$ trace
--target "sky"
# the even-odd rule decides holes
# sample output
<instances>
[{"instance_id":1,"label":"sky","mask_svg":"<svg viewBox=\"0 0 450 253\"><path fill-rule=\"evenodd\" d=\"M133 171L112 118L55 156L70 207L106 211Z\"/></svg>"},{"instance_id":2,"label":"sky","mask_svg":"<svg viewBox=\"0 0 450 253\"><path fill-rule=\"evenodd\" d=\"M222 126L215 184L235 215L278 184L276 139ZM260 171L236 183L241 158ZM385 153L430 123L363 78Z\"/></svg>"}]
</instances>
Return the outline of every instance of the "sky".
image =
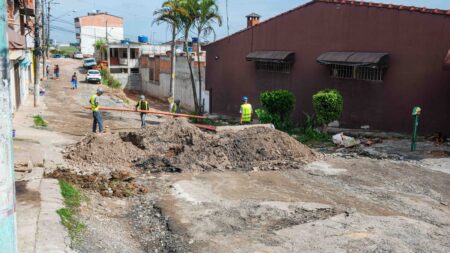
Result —
<instances>
[{"instance_id":1,"label":"sky","mask_svg":"<svg viewBox=\"0 0 450 253\"><path fill-rule=\"evenodd\" d=\"M53 0L56 4L52 5L51 14L53 16L51 24L54 28L51 37L58 42L75 42L75 31L73 21L74 17L84 15L95 10L105 11L124 18L124 29L125 37L136 41L138 35L145 35L150 37L150 42L155 43L162 43L170 40L170 32L167 25L159 25L153 24L153 12L160 7L164 0ZM231 34L240 30L246 27L246 15L255 12L262 16L261 21L265 20L303 4L310 0L228 0L229 33ZM446 9L450 9L450 0L373 0L373 2L379 2L433 8ZM223 18L223 23L222 27L216 27L216 40L225 37L228 33L226 22L226 0L217 0L219 5L219 11ZM212 40L215 38L208 38Z\"/></svg>"}]
</instances>

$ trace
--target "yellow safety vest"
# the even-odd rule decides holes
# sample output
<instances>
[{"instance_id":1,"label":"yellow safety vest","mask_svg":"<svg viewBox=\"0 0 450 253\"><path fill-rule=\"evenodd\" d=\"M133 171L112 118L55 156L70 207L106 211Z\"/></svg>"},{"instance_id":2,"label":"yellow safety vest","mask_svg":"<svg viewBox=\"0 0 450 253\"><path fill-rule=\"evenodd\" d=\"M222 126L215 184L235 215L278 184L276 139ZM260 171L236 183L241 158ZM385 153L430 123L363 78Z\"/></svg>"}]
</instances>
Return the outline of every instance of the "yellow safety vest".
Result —
<instances>
[{"instance_id":1,"label":"yellow safety vest","mask_svg":"<svg viewBox=\"0 0 450 253\"><path fill-rule=\"evenodd\" d=\"M145 111L149 110L148 101L145 101L139 100L138 105L139 110L147 110ZM144 102L144 106L146 107L142 108L142 102Z\"/></svg>"},{"instance_id":2,"label":"yellow safety vest","mask_svg":"<svg viewBox=\"0 0 450 253\"><path fill-rule=\"evenodd\" d=\"M252 117L252 108L251 104L247 104L242 104L241 107L241 111L242 113L241 118L242 122L250 122Z\"/></svg>"},{"instance_id":3,"label":"yellow safety vest","mask_svg":"<svg viewBox=\"0 0 450 253\"><path fill-rule=\"evenodd\" d=\"M94 112L99 110L99 106L98 103L95 102L95 101L97 97L97 95L95 94L91 96L90 102L91 106L91 110Z\"/></svg>"},{"instance_id":4,"label":"yellow safety vest","mask_svg":"<svg viewBox=\"0 0 450 253\"><path fill-rule=\"evenodd\" d=\"M172 107L171 113L177 113L177 108L178 110L177 106L177 105L178 104L174 103L173 102Z\"/></svg>"}]
</instances>

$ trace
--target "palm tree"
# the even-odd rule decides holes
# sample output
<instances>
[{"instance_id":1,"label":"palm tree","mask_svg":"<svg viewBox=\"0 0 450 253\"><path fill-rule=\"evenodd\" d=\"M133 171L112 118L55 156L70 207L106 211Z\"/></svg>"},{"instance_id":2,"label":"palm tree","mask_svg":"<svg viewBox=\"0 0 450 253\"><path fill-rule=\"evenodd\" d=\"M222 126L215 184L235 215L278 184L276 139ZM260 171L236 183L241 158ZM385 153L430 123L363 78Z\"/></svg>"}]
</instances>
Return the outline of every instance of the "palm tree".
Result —
<instances>
[{"instance_id":1,"label":"palm tree","mask_svg":"<svg viewBox=\"0 0 450 253\"><path fill-rule=\"evenodd\" d=\"M107 40L102 39L98 39L97 41L96 39L94 46L96 50L100 53L100 57L102 61L104 59L104 55L107 53L108 45L106 41Z\"/></svg>"},{"instance_id":2,"label":"palm tree","mask_svg":"<svg viewBox=\"0 0 450 253\"><path fill-rule=\"evenodd\" d=\"M191 79L193 95L195 111L198 113L200 112L199 106L197 98L197 94L195 85L195 81L192 66L192 59L188 49L189 37L190 32L198 16L198 11L199 5L198 0L182 0L182 4L183 8L186 12L181 15L181 19L183 27L184 35L184 41L185 53L190 72L190 79Z\"/></svg>"},{"instance_id":3,"label":"palm tree","mask_svg":"<svg viewBox=\"0 0 450 253\"><path fill-rule=\"evenodd\" d=\"M186 11L183 8L182 4L182 0L169 0L162 3L162 8L154 12L154 16L156 16L154 23L160 24L165 23L169 24L172 30L171 51L171 75L169 92L170 92L169 96L174 96L175 85L176 79L176 67L175 69L176 61L176 39L177 31L180 30L182 24L181 20L181 16L187 15Z\"/></svg>"},{"instance_id":4,"label":"palm tree","mask_svg":"<svg viewBox=\"0 0 450 253\"><path fill-rule=\"evenodd\" d=\"M197 52L197 65L198 69L199 91L199 101L202 112L203 112L202 95L202 79L200 57L200 37L206 37L213 33L215 38L215 32L213 27L213 23L217 23L220 27L222 24L222 19L219 14L218 7L216 0L199 0L197 7L197 16L194 24L197 34L198 41Z\"/></svg>"}]
</instances>

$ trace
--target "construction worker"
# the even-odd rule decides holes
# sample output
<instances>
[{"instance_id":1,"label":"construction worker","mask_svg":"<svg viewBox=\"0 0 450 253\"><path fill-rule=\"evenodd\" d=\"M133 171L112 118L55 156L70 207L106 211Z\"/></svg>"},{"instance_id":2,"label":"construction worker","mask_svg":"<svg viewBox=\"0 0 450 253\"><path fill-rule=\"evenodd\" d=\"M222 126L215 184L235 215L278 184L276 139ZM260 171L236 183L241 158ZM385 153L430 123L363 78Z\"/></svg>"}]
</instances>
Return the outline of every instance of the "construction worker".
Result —
<instances>
[{"instance_id":1,"label":"construction worker","mask_svg":"<svg viewBox=\"0 0 450 253\"><path fill-rule=\"evenodd\" d=\"M240 108L240 124L250 124L252 120L252 115L253 111L252 106L249 102L248 104L248 97L244 96L242 99L243 103Z\"/></svg>"},{"instance_id":2,"label":"construction worker","mask_svg":"<svg viewBox=\"0 0 450 253\"><path fill-rule=\"evenodd\" d=\"M174 102L174 104L172 108L172 113L180 113L180 102L182 102L178 99L177 98Z\"/></svg>"},{"instance_id":3,"label":"construction worker","mask_svg":"<svg viewBox=\"0 0 450 253\"><path fill-rule=\"evenodd\" d=\"M173 97L169 97L168 100L169 104L170 102L169 112L172 113L180 113L180 102L182 102L178 99L174 100L174 98Z\"/></svg>"},{"instance_id":4,"label":"construction worker","mask_svg":"<svg viewBox=\"0 0 450 253\"><path fill-rule=\"evenodd\" d=\"M97 124L98 124L99 132L100 133L104 132L103 131L102 117L100 112L99 110L99 106L98 97L102 95L104 93L102 88L98 88L96 92L96 94L93 94L90 99L89 102L91 106L91 109L93 113L93 133L96 133L97 128Z\"/></svg>"},{"instance_id":5,"label":"construction worker","mask_svg":"<svg viewBox=\"0 0 450 253\"><path fill-rule=\"evenodd\" d=\"M140 99L136 105L136 110L140 110L147 111L149 110L149 104L147 100L146 100L144 95L142 95L141 94ZM140 114L141 120L141 126L143 129L146 125L146 114L145 112L141 112Z\"/></svg>"}]
</instances>

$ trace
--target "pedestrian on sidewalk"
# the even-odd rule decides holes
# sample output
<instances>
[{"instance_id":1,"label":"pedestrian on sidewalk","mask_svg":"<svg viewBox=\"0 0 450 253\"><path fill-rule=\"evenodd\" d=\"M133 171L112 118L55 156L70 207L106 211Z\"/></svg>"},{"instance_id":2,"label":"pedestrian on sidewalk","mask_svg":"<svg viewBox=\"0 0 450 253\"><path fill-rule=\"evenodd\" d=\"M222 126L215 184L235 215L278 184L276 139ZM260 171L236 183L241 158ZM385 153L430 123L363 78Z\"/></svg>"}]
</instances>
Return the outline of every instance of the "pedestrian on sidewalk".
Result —
<instances>
[{"instance_id":1,"label":"pedestrian on sidewalk","mask_svg":"<svg viewBox=\"0 0 450 253\"><path fill-rule=\"evenodd\" d=\"M93 133L96 133L97 127L98 124L99 133L102 133L103 131L102 116L100 111L99 110L99 106L98 97L102 95L103 94L103 90L102 88L98 88L96 94L93 94L90 99L89 102L91 106L91 109L93 113Z\"/></svg>"},{"instance_id":2,"label":"pedestrian on sidewalk","mask_svg":"<svg viewBox=\"0 0 450 253\"><path fill-rule=\"evenodd\" d=\"M141 95L139 100L136 106L136 110L148 111L149 109L149 104L147 100L146 100L144 95ZM144 112L140 112L141 122L141 126L143 129L146 125L146 113Z\"/></svg>"},{"instance_id":3,"label":"pedestrian on sidewalk","mask_svg":"<svg viewBox=\"0 0 450 253\"><path fill-rule=\"evenodd\" d=\"M252 120L252 116L253 112L252 106L249 102L248 104L248 97L244 96L242 99L243 103L241 106L240 111L240 115L241 115L240 119L240 123L241 125L246 124L250 124Z\"/></svg>"},{"instance_id":4,"label":"pedestrian on sidewalk","mask_svg":"<svg viewBox=\"0 0 450 253\"><path fill-rule=\"evenodd\" d=\"M59 78L59 70L60 72L59 66L57 63L54 68L54 74L56 79L58 80Z\"/></svg>"},{"instance_id":5,"label":"pedestrian on sidewalk","mask_svg":"<svg viewBox=\"0 0 450 253\"><path fill-rule=\"evenodd\" d=\"M76 72L74 72L74 75L73 73L71 81L72 87L72 89L77 89L78 86L76 85L78 84Z\"/></svg>"},{"instance_id":6,"label":"pedestrian on sidewalk","mask_svg":"<svg viewBox=\"0 0 450 253\"><path fill-rule=\"evenodd\" d=\"M47 81L49 78L50 70L49 65L46 65L46 73Z\"/></svg>"}]
</instances>

